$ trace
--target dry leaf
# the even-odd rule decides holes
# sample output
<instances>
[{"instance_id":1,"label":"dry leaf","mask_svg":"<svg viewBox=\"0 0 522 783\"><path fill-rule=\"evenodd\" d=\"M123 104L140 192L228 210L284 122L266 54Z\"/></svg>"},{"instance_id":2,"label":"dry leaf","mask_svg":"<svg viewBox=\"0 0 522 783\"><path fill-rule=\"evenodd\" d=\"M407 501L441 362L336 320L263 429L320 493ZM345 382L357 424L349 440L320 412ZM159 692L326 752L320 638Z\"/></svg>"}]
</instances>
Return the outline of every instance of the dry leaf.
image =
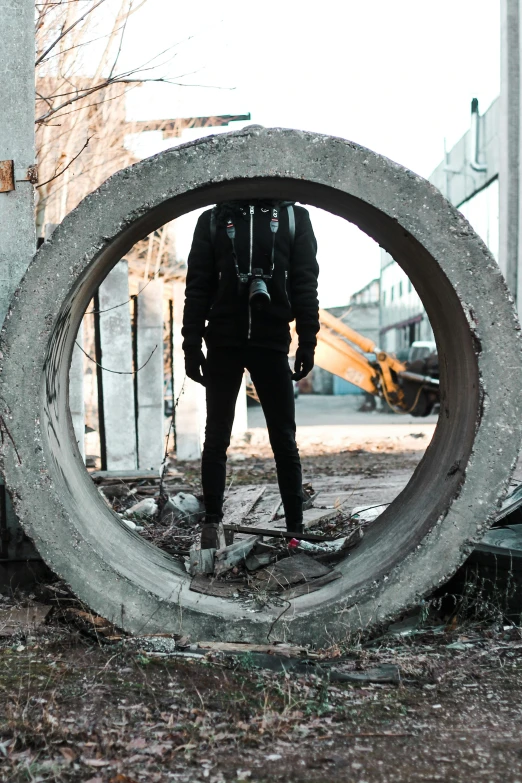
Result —
<instances>
[{"instance_id":1,"label":"dry leaf","mask_svg":"<svg viewBox=\"0 0 522 783\"><path fill-rule=\"evenodd\" d=\"M98 759L89 759L83 758L82 761L84 764L93 767L103 767L111 765L109 761Z\"/></svg>"},{"instance_id":2,"label":"dry leaf","mask_svg":"<svg viewBox=\"0 0 522 783\"><path fill-rule=\"evenodd\" d=\"M140 737L132 740L126 746L127 750L138 750L143 749L147 747L147 742L144 738Z\"/></svg>"},{"instance_id":3,"label":"dry leaf","mask_svg":"<svg viewBox=\"0 0 522 783\"><path fill-rule=\"evenodd\" d=\"M59 751L62 755L66 761L72 762L76 759L77 755L70 747L65 746L59 748Z\"/></svg>"}]
</instances>

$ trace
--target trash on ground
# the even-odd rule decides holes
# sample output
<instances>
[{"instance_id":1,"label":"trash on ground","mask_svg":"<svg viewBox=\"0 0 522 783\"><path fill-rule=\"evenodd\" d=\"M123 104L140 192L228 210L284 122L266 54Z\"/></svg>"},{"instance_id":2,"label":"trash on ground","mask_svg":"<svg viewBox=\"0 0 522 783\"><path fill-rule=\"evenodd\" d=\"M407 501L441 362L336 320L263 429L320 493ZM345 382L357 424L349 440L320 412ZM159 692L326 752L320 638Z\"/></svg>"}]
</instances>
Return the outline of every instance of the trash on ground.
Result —
<instances>
[{"instance_id":1,"label":"trash on ground","mask_svg":"<svg viewBox=\"0 0 522 783\"><path fill-rule=\"evenodd\" d=\"M151 519L157 514L158 508L157 502L152 498L145 498L129 508L124 512L123 517L133 520L140 520Z\"/></svg>"},{"instance_id":2,"label":"trash on ground","mask_svg":"<svg viewBox=\"0 0 522 783\"><path fill-rule=\"evenodd\" d=\"M503 549L518 550L522 551L522 524L514 524L499 528L495 528L488 530L481 541L479 547L488 546L499 547Z\"/></svg>"},{"instance_id":3,"label":"trash on ground","mask_svg":"<svg viewBox=\"0 0 522 783\"><path fill-rule=\"evenodd\" d=\"M279 550L275 547L271 546L263 551L258 549L259 544L256 544L253 550L245 560L245 564L248 571L254 571L260 568L268 566L277 559Z\"/></svg>"},{"instance_id":4,"label":"trash on ground","mask_svg":"<svg viewBox=\"0 0 522 783\"><path fill-rule=\"evenodd\" d=\"M170 522L182 519L190 519L195 522L200 520L204 515L205 510L202 501L192 494L183 492L179 492L174 497L169 497L162 510L162 520L164 523L168 514Z\"/></svg>"},{"instance_id":5,"label":"trash on ground","mask_svg":"<svg viewBox=\"0 0 522 783\"><path fill-rule=\"evenodd\" d=\"M100 636L113 641L121 639L121 635L118 629L110 622L104 618L93 613L75 608L71 607L63 610L65 615L71 620L83 631L98 638Z\"/></svg>"},{"instance_id":6,"label":"trash on ground","mask_svg":"<svg viewBox=\"0 0 522 783\"><path fill-rule=\"evenodd\" d=\"M143 526L140 526L136 524L136 523L122 515L121 518L120 516L122 522L130 529L139 532L143 530Z\"/></svg>"},{"instance_id":7,"label":"trash on ground","mask_svg":"<svg viewBox=\"0 0 522 783\"><path fill-rule=\"evenodd\" d=\"M304 551L318 553L339 552L355 546L363 538L363 532L361 528L357 528L351 535L341 538L333 540L328 540L318 543L304 539L291 539L288 545L289 548L299 551Z\"/></svg>"},{"instance_id":8,"label":"trash on ground","mask_svg":"<svg viewBox=\"0 0 522 783\"><path fill-rule=\"evenodd\" d=\"M507 517L513 515L512 522L518 522L522 521L522 484L515 487L506 497L503 502L500 511L496 514L494 525L498 525L503 520Z\"/></svg>"},{"instance_id":9,"label":"trash on ground","mask_svg":"<svg viewBox=\"0 0 522 783\"><path fill-rule=\"evenodd\" d=\"M217 549L201 550L199 544L204 507L196 485L187 472L170 471L162 478L146 472L120 476L98 473L95 480L106 501L118 515L125 526L179 561L193 578L191 588L193 592L246 602L249 611L259 611L267 604L280 605L281 598L286 600L318 590L341 576L330 567L350 554L348 550L360 542L366 518L353 520L349 512L341 510L353 493L333 491L328 487L317 493L309 482L303 486L305 496L304 533L289 545L291 534L287 531L280 496L276 486L264 484L243 485L228 491L224 507L225 536L221 538ZM282 574L298 567L290 562L304 552L311 557L318 571L314 577L278 578L279 568ZM256 576L277 566L273 579Z\"/></svg>"},{"instance_id":10,"label":"trash on ground","mask_svg":"<svg viewBox=\"0 0 522 783\"><path fill-rule=\"evenodd\" d=\"M216 552L215 565L215 571L216 575L222 574L229 570L238 564L244 561L251 551L258 540L258 536L252 536L238 541Z\"/></svg>"},{"instance_id":11,"label":"trash on ground","mask_svg":"<svg viewBox=\"0 0 522 783\"><path fill-rule=\"evenodd\" d=\"M204 574L214 574L214 562L216 551L215 549L199 549L195 546L189 550L189 560L188 571L191 575Z\"/></svg>"},{"instance_id":12,"label":"trash on ground","mask_svg":"<svg viewBox=\"0 0 522 783\"><path fill-rule=\"evenodd\" d=\"M359 521L370 522L376 519L387 509L389 504L384 504L371 507L355 507L351 513L351 518Z\"/></svg>"}]
</instances>

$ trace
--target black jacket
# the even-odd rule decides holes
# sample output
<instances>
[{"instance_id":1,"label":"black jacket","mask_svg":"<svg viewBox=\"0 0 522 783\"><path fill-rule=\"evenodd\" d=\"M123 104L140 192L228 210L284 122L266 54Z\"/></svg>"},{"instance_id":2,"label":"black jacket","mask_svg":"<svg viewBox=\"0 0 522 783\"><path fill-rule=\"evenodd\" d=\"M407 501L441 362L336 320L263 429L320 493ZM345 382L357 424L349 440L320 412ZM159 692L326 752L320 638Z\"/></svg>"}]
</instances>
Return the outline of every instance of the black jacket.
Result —
<instances>
[{"instance_id":1,"label":"black jacket","mask_svg":"<svg viewBox=\"0 0 522 783\"><path fill-rule=\"evenodd\" d=\"M275 235L274 269L272 279L266 283L272 300L266 310L258 311L249 306L247 286L242 292L238 292L238 278L233 258L232 243L226 231L226 217L231 215L235 228L235 244L239 271L245 274L249 271L251 223L248 208L219 206L215 212L215 231L211 230L211 210L204 211L198 220L188 261L185 304L183 322L183 348L200 347L203 337L208 347L240 347L248 345L270 348L287 352L290 344L289 323L295 319L300 343L316 344L316 335L319 329L317 283L319 270L316 258L317 245L307 209L294 205L295 233L292 241L286 205L279 208L279 228ZM264 205L255 204L253 219L252 267L262 268L265 274L270 273L273 236L270 226L271 210Z\"/></svg>"}]
</instances>

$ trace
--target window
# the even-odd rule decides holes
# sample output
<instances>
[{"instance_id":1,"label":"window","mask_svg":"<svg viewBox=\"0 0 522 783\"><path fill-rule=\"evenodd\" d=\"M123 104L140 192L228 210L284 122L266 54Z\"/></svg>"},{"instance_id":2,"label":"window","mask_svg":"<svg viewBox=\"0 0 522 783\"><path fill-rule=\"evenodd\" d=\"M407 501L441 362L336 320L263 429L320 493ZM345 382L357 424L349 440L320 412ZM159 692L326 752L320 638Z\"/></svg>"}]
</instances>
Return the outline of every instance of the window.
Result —
<instances>
[{"instance_id":1,"label":"window","mask_svg":"<svg viewBox=\"0 0 522 783\"><path fill-rule=\"evenodd\" d=\"M411 293L412 291L412 284L410 280L408 280L408 293Z\"/></svg>"},{"instance_id":2,"label":"window","mask_svg":"<svg viewBox=\"0 0 522 783\"><path fill-rule=\"evenodd\" d=\"M399 298L401 298L403 294L403 284L401 280L399 283Z\"/></svg>"},{"instance_id":3,"label":"window","mask_svg":"<svg viewBox=\"0 0 522 783\"><path fill-rule=\"evenodd\" d=\"M382 294L382 305L385 306L386 304L386 291L383 291Z\"/></svg>"},{"instance_id":4,"label":"window","mask_svg":"<svg viewBox=\"0 0 522 783\"><path fill-rule=\"evenodd\" d=\"M392 286L390 290L391 297L390 295L391 302L392 301L394 301L394 286Z\"/></svg>"}]
</instances>

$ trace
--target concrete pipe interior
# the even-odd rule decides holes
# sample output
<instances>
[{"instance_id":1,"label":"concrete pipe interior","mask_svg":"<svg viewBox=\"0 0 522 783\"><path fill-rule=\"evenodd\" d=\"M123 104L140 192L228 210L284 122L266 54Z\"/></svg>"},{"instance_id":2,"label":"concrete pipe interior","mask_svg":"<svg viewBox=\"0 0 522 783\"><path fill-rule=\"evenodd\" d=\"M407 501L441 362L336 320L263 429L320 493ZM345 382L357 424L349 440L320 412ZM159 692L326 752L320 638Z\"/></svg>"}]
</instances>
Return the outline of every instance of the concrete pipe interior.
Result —
<instances>
[{"instance_id":1,"label":"concrete pipe interior","mask_svg":"<svg viewBox=\"0 0 522 783\"><path fill-rule=\"evenodd\" d=\"M397 614L450 576L485 528L507 486L520 444L520 419L515 403L520 397L522 377L516 318L494 259L464 219L427 182L374 153L342 140L293 131L249 129L177 147L116 174L69 215L39 252L14 300L3 334L2 406L9 433L3 444L3 469L19 518L48 563L90 607L131 632L184 632L194 637L264 641L267 637L319 644L344 638L355 628L367 628ZM361 545L339 567L344 577L310 595L294 599L282 617L280 607L245 616L234 602L189 592L189 578L178 562L128 530L103 502L90 479L76 447L68 405L68 372L76 332L91 297L110 269L138 241L168 221L190 211L225 199L268 197L296 200L325 209L354 223L387 250L402 265L422 299L435 332L439 350L442 390L441 413L433 439L406 488L369 530Z\"/></svg>"}]
</instances>

